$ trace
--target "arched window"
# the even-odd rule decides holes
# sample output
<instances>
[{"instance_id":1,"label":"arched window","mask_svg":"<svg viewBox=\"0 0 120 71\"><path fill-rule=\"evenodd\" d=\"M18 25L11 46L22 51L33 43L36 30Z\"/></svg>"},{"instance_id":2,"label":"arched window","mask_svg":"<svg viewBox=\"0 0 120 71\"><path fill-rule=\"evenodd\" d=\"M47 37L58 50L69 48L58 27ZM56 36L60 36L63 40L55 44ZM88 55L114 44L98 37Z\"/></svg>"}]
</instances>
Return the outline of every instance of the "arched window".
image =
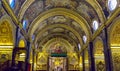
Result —
<instances>
[{"instance_id":1,"label":"arched window","mask_svg":"<svg viewBox=\"0 0 120 71\"><path fill-rule=\"evenodd\" d=\"M35 38L35 35L32 35L32 40L36 39Z\"/></svg>"},{"instance_id":2,"label":"arched window","mask_svg":"<svg viewBox=\"0 0 120 71\"><path fill-rule=\"evenodd\" d=\"M96 30L98 29L99 25L97 21L95 19L92 24L93 25L93 29Z\"/></svg>"},{"instance_id":3,"label":"arched window","mask_svg":"<svg viewBox=\"0 0 120 71\"><path fill-rule=\"evenodd\" d=\"M117 7L117 0L108 0L108 8L111 12L112 11Z\"/></svg>"},{"instance_id":4,"label":"arched window","mask_svg":"<svg viewBox=\"0 0 120 71\"><path fill-rule=\"evenodd\" d=\"M26 19L24 20L23 21L23 29L26 30L28 25L28 20Z\"/></svg>"},{"instance_id":5,"label":"arched window","mask_svg":"<svg viewBox=\"0 0 120 71\"><path fill-rule=\"evenodd\" d=\"M9 0L10 7L13 9L15 6L15 0Z\"/></svg>"},{"instance_id":6,"label":"arched window","mask_svg":"<svg viewBox=\"0 0 120 71\"><path fill-rule=\"evenodd\" d=\"M84 34L83 38L84 44L85 42L86 44L87 38Z\"/></svg>"},{"instance_id":7,"label":"arched window","mask_svg":"<svg viewBox=\"0 0 120 71\"><path fill-rule=\"evenodd\" d=\"M79 42L78 47L80 51L81 47L80 43Z\"/></svg>"}]
</instances>

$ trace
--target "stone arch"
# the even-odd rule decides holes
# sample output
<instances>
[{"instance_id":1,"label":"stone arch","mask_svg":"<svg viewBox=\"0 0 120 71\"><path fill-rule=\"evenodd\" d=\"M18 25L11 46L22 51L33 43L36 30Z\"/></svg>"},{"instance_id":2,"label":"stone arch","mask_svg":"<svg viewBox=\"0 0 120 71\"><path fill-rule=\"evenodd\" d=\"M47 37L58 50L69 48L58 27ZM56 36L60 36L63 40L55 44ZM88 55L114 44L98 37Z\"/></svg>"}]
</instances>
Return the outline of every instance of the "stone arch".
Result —
<instances>
[{"instance_id":1,"label":"stone arch","mask_svg":"<svg viewBox=\"0 0 120 71\"><path fill-rule=\"evenodd\" d=\"M0 35L1 39L0 42L1 42L5 43L2 45L14 45L15 43L15 38L12 37L15 37L15 27L9 16L6 15L4 16L0 19L0 26L1 30L0 28L0 33L1 37Z\"/></svg>"},{"instance_id":2,"label":"stone arch","mask_svg":"<svg viewBox=\"0 0 120 71\"><path fill-rule=\"evenodd\" d=\"M109 42L110 44L109 45L111 49L112 57L113 65L113 69L114 71L118 71L119 69L120 63L119 59L120 61L120 30L119 32L120 28L120 25L119 27L120 23L120 17L116 18L115 21L114 19L110 28L109 35Z\"/></svg>"},{"instance_id":3,"label":"stone arch","mask_svg":"<svg viewBox=\"0 0 120 71\"><path fill-rule=\"evenodd\" d=\"M93 51L94 54L98 53L99 54L103 53L103 46L104 48L103 44L104 46L102 39L99 37L97 37L94 42L94 53ZM102 50L99 52L97 52L98 50Z\"/></svg>"},{"instance_id":4,"label":"stone arch","mask_svg":"<svg viewBox=\"0 0 120 71\"><path fill-rule=\"evenodd\" d=\"M8 15L4 15L6 16L1 17L0 22L0 66L2 62L3 63L7 61L12 59L12 50L14 47L15 41L14 43L15 39L12 37L15 37L15 32L14 34L15 30L14 32L15 27L14 27L13 23Z\"/></svg>"},{"instance_id":5,"label":"stone arch","mask_svg":"<svg viewBox=\"0 0 120 71\"><path fill-rule=\"evenodd\" d=\"M54 24L56 25L51 25L44 28L40 31L39 32L37 36L36 37L35 42L39 37L39 36L45 32L46 31L52 28L56 28L61 27L66 29L72 32L78 39L81 45L83 45L83 42L81 37L83 36L79 34L76 30L69 26L62 24Z\"/></svg>"},{"instance_id":6,"label":"stone arch","mask_svg":"<svg viewBox=\"0 0 120 71\"><path fill-rule=\"evenodd\" d=\"M99 70L104 70L105 68L105 61L104 57L105 59L104 54L104 47L103 40L99 37L97 37L94 42L94 51L93 49L94 53L93 51L95 60L95 67L97 68L94 68L98 71ZM100 63L103 67L104 68L99 68Z\"/></svg>"},{"instance_id":7,"label":"stone arch","mask_svg":"<svg viewBox=\"0 0 120 71\"><path fill-rule=\"evenodd\" d=\"M110 28L109 34L109 38L110 46L115 46L119 44L120 47L120 40L117 39L120 39L119 35L120 37L120 30L119 32L120 28L119 26L120 24L120 19L119 21L120 17L114 20Z\"/></svg>"},{"instance_id":8,"label":"stone arch","mask_svg":"<svg viewBox=\"0 0 120 71\"><path fill-rule=\"evenodd\" d=\"M63 45L65 46L63 47L65 47L67 51L72 52L73 48L70 43L66 42L68 41L62 38L61 38L54 38L50 40L44 45L42 50L45 51L45 49L49 49L50 47L48 46L52 46L50 45L54 44L54 42L57 42ZM68 45L69 48L67 48ZM56 40L58 39L59 41ZM51 44L51 43L52 43L53 44Z\"/></svg>"},{"instance_id":9,"label":"stone arch","mask_svg":"<svg viewBox=\"0 0 120 71\"><path fill-rule=\"evenodd\" d=\"M53 36L58 36L59 37L59 36L63 36L61 38L64 38L64 39L66 38L66 40L68 40L68 43L70 40L71 42L73 41L73 44L77 47L77 41L74 40L74 39L67 35L66 34L62 34L62 33L51 33L50 35L48 35L41 38L41 39L38 40L37 42L39 43L39 48L44 42L46 42L47 39L51 38L51 37L53 37ZM41 40L41 42L39 40ZM77 49L79 49L78 47ZM39 42L40 42L40 43Z\"/></svg>"},{"instance_id":10,"label":"stone arch","mask_svg":"<svg viewBox=\"0 0 120 71\"><path fill-rule=\"evenodd\" d=\"M39 24L46 19L52 16L59 15L63 15L71 18L77 22L79 23L79 24L85 32L88 38L88 42L90 39L91 34L92 34L90 30L90 26L88 24L86 20L77 13L71 10L62 8L54 8L56 9L52 9L45 12L41 14L36 18L35 19L31 24L30 27L28 34L29 35L31 36L34 32L36 30L36 26L37 28ZM34 25L34 26L33 27L33 25Z\"/></svg>"}]
</instances>

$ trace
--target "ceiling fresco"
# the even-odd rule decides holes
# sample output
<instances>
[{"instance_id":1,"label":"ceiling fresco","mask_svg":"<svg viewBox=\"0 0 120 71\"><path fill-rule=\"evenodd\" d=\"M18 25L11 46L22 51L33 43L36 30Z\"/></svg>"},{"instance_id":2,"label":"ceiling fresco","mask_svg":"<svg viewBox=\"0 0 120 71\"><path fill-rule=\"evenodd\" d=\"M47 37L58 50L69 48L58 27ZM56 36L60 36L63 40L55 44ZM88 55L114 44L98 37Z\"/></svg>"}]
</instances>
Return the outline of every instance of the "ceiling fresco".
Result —
<instances>
[{"instance_id":1,"label":"ceiling fresco","mask_svg":"<svg viewBox=\"0 0 120 71\"><path fill-rule=\"evenodd\" d=\"M42 22L36 30L35 34L38 34L36 33L41 31L39 30L41 30L45 27L48 27L49 25L60 24L66 24L68 26L75 28L75 30L79 32L79 34L84 35L85 33L81 28L81 27L78 23L71 19L67 17L63 16L53 16L55 17L51 17ZM59 32L61 30L55 30ZM51 31L50 29L49 32ZM53 29L52 30L53 32ZM64 32L64 31L63 30L63 32Z\"/></svg>"},{"instance_id":2,"label":"ceiling fresco","mask_svg":"<svg viewBox=\"0 0 120 71\"><path fill-rule=\"evenodd\" d=\"M107 5L106 6L107 0L97 0L97 1L100 5L102 8L103 9L105 9Z\"/></svg>"},{"instance_id":3,"label":"ceiling fresco","mask_svg":"<svg viewBox=\"0 0 120 71\"><path fill-rule=\"evenodd\" d=\"M47 35L43 37L40 38L42 39L40 39L36 42L40 44L39 45L38 47L45 45L47 42L48 41L54 38L62 38L66 40L73 46L77 48L77 43L80 43L78 41L74 41L78 39L77 38L75 39L70 36L71 35L65 34L63 36L63 33L57 33L59 32L55 33L52 33L48 35L50 36Z\"/></svg>"},{"instance_id":4,"label":"ceiling fresco","mask_svg":"<svg viewBox=\"0 0 120 71\"><path fill-rule=\"evenodd\" d=\"M36 0L36 1L32 3L26 11L24 15L25 18L29 19L30 24L31 23L44 9L43 2L43 0Z\"/></svg>"},{"instance_id":5,"label":"ceiling fresco","mask_svg":"<svg viewBox=\"0 0 120 71\"><path fill-rule=\"evenodd\" d=\"M44 11L55 8L59 8L57 7L62 8L70 9L74 11L75 11L81 15L89 21L89 23L92 22L93 19L95 19L99 20L98 16L94 9L86 2L85 1L71 0L59 0L61 1L55 0L37 0L33 2L28 8L24 14L24 17L28 18L30 23L34 20L34 18L38 16L38 14L42 13Z\"/></svg>"},{"instance_id":6,"label":"ceiling fresco","mask_svg":"<svg viewBox=\"0 0 120 71\"><path fill-rule=\"evenodd\" d=\"M30 30L33 25L33 24L31 25L38 16L39 15L45 12L46 11L51 10L49 9L62 8L69 9L77 13L85 19L89 25L89 26L92 31L93 26L92 24L93 20L97 20L99 25L101 25L100 22L101 22L96 11L95 10L89 3L83 0L79 1L81 0L36 0L34 1L29 5L25 5L29 7L26 7L26 9L24 9L24 15L21 17L23 17L21 21L25 21L23 20L26 19L28 20L28 24L29 24L27 28L28 32ZM49 25L60 24L64 24L71 27L72 28L74 28L79 34L81 39L82 37L82 36L86 35L85 30L84 32L81 26L80 26L78 22L77 22L71 18L67 16L63 15L54 15L56 16L51 16L45 19L40 23L39 22L39 26L37 26L35 32L33 33L36 37L37 35L37 40L39 40L44 37L45 37L50 34L53 33L61 33L63 34L64 32L68 34L67 35L72 37L75 41L76 39L77 41L78 37L76 37L76 35L67 29L60 27L52 28L47 30L43 33L40 34L42 35L38 35L41 31L42 33L42 29L46 28L44 27L49 27ZM23 3L22 7L23 6L24 6L27 1L26 0L24 4L23 1L19 4L22 4ZM47 40L51 39L49 38L47 39L45 40ZM51 38L57 37L55 36ZM36 39L35 40L36 42Z\"/></svg>"}]
</instances>

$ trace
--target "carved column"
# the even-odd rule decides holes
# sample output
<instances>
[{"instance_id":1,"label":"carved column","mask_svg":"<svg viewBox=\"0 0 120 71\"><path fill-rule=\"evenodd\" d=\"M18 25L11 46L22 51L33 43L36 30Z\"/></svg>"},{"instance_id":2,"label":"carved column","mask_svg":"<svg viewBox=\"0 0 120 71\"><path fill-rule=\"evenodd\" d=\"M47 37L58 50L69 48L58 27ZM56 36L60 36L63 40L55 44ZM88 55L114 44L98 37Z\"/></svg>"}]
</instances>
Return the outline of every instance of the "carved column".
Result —
<instances>
[{"instance_id":1,"label":"carved column","mask_svg":"<svg viewBox=\"0 0 120 71\"><path fill-rule=\"evenodd\" d=\"M30 65L29 61L30 57L30 43L31 42L27 41L26 53L25 66L25 71L29 71Z\"/></svg>"},{"instance_id":2,"label":"carved column","mask_svg":"<svg viewBox=\"0 0 120 71\"><path fill-rule=\"evenodd\" d=\"M12 56L12 62L11 67L15 66L15 61L16 51L15 50L18 45L17 41L18 43L18 29L20 28L16 27L16 33L15 37L16 41L15 39L15 45L13 49Z\"/></svg>"},{"instance_id":3,"label":"carved column","mask_svg":"<svg viewBox=\"0 0 120 71\"><path fill-rule=\"evenodd\" d=\"M33 55L32 53L32 71L34 71L34 66L35 60L34 56L35 58L35 49L33 47L32 51Z\"/></svg>"},{"instance_id":4,"label":"carved column","mask_svg":"<svg viewBox=\"0 0 120 71\"><path fill-rule=\"evenodd\" d=\"M90 42L89 45L89 50L88 48L89 53L89 57L90 63L89 62L90 66L90 71L95 71L95 61L93 51L93 42Z\"/></svg>"},{"instance_id":5,"label":"carved column","mask_svg":"<svg viewBox=\"0 0 120 71\"><path fill-rule=\"evenodd\" d=\"M82 59L83 71L85 71L85 60L84 51L82 51Z\"/></svg>"},{"instance_id":6,"label":"carved column","mask_svg":"<svg viewBox=\"0 0 120 71\"><path fill-rule=\"evenodd\" d=\"M111 54L111 50L108 43L108 39L107 28L104 28L103 34L102 37L104 44L103 42L104 46L104 51L105 59L106 71L113 71L112 58Z\"/></svg>"}]
</instances>

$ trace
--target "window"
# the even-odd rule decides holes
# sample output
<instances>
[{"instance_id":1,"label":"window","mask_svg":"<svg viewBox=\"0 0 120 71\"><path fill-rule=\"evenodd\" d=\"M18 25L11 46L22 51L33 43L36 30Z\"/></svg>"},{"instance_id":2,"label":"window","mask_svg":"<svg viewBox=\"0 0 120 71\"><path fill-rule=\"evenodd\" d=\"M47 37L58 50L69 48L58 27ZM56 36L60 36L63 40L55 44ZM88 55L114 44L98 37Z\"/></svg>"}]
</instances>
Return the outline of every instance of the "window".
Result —
<instances>
[{"instance_id":1,"label":"window","mask_svg":"<svg viewBox=\"0 0 120 71\"><path fill-rule=\"evenodd\" d=\"M79 51L81 49L81 45L79 43L78 45Z\"/></svg>"},{"instance_id":2,"label":"window","mask_svg":"<svg viewBox=\"0 0 120 71\"><path fill-rule=\"evenodd\" d=\"M83 38L84 44L85 42L86 44L87 38L84 34Z\"/></svg>"},{"instance_id":3,"label":"window","mask_svg":"<svg viewBox=\"0 0 120 71\"><path fill-rule=\"evenodd\" d=\"M96 30L98 29L98 25L99 26L97 21L95 19L92 24L93 24L93 29Z\"/></svg>"},{"instance_id":4,"label":"window","mask_svg":"<svg viewBox=\"0 0 120 71\"><path fill-rule=\"evenodd\" d=\"M35 35L32 35L32 40L36 39L35 38Z\"/></svg>"},{"instance_id":5,"label":"window","mask_svg":"<svg viewBox=\"0 0 120 71\"><path fill-rule=\"evenodd\" d=\"M23 20L23 29L26 30L28 25L28 20Z\"/></svg>"},{"instance_id":6,"label":"window","mask_svg":"<svg viewBox=\"0 0 120 71\"><path fill-rule=\"evenodd\" d=\"M9 0L10 7L13 9L15 6L15 0Z\"/></svg>"},{"instance_id":7,"label":"window","mask_svg":"<svg viewBox=\"0 0 120 71\"><path fill-rule=\"evenodd\" d=\"M108 0L108 7L110 11L112 11L116 8L117 4L117 0Z\"/></svg>"}]
</instances>

